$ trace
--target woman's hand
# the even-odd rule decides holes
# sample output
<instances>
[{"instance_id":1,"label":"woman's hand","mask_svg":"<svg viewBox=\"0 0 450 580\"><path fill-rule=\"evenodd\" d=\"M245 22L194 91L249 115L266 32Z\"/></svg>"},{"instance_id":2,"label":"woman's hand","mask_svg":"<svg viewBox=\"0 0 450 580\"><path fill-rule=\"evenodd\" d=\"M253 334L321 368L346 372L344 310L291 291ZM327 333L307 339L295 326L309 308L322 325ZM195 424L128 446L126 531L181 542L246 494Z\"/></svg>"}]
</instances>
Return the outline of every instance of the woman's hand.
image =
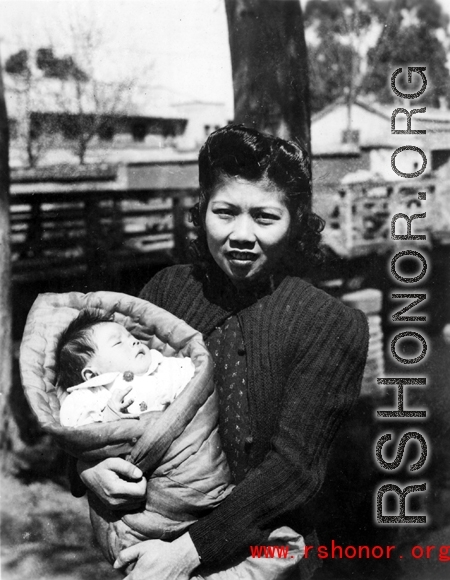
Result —
<instances>
[{"instance_id":1,"label":"woman's hand","mask_svg":"<svg viewBox=\"0 0 450 580\"><path fill-rule=\"evenodd\" d=\"M172 542L166 542L159 540L148 540L134 545L121 551L115 563L114 568L123 568L136 561L135 567L130 574L126 576L125 580L188 580L193 570L200 565L200 560L196 549L189 534L185 534Z\"/></svg>"},{"instance_id":2,"label":"woman's hand","mask_svg":"<svg viewBox=\"0 0 450 580\"><path fill-rule=\"evenodd\" d=\"M107 458L99 463L94 464L78 461L78 472L83 483L106 505L111 509L121 509L125 507L129 509L140 506L145 499L146 487L146 481L141 470L129 462L121 458Z\"/></svg>"}]
</instances>

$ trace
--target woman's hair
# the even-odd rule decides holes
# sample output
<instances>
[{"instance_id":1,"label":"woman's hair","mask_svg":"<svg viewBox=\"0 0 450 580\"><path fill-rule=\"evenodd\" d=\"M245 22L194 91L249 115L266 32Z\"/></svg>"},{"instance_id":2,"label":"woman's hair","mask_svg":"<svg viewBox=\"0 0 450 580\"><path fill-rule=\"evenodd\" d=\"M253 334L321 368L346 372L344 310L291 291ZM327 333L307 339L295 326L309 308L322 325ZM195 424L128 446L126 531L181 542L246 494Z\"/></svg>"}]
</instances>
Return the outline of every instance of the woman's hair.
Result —
<instances>
[{"instance_id":1,"label":"woman's hair","mask_svg":"<svg viewBox=\"0 0 450 580\"><path fill-rule=\"evenodd\" d=\"M82 372L96 352L96 347L92 340L91 329L96 325L101 323L114 321L112 313L105 313L97 309L91 309L87 308L80 311L79 315L72 321L59 337L56 352L56 368L58 383L64 390L83 381Z\"/></svg>"},{"instance_id":2,"label":"woman's hair","mask_svg":"<svg viewBox=\"0 0 450 580\"><path fill-rule=\"evenodd\" d=\"M197 238L192 242L193 262L207 270L213 260L207 246L205 226L205 219L208 202L215 189L227 178L241 178L251 182L265 182L267 186L273 186L284 194L284 200L291 216L289 247L284 266L288 272L297 274L302 273L311 265L321 261L322 255L319 244L325 221L310 210L311 196L311 174L309 156L297 143L272 136L241 125L229 125L212 133L208 138L199 153L199 180L200 188L199 201L191 210L192 220L197 229Z\"/></svg>"}]
</instances>

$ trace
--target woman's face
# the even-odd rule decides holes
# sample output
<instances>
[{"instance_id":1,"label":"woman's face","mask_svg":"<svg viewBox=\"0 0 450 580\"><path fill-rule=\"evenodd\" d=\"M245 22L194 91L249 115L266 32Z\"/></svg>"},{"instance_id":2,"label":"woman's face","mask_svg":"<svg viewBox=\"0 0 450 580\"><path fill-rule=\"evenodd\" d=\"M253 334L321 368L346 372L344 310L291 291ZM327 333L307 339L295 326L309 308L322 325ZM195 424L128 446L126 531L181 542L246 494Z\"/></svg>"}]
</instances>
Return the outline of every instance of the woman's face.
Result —
<instances>
[{"instance_id":1,"label":"woman's face","mask_svg":"<svg viewBox=\"0 0 450 580\"><path fill-rule=\"evenodd\" d=\"M280 191L264 182L251 182L238 178L226 178L212 193L206 211L205 225L208 248L215 261L236 286L241 286L267 276L280 264L286 249L289 229L291 221L290 214Z\"/></svg>"}]
</instances>

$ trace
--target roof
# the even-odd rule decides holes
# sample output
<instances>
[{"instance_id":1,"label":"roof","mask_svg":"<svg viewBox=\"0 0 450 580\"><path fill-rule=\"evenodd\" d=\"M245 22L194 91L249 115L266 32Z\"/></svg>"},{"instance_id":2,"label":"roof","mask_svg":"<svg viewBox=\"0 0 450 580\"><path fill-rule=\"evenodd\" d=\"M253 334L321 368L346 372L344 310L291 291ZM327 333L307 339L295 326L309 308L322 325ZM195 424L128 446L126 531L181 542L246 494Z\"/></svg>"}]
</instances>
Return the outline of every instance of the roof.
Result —
<instances>
[{"instance_id":1,"label":"roof","mask_svg":"<svg viewBox=\"0 0 450 580\"><path fill-rule=\"evenodd\" d=\"M422 108L419 104L394 103L390 105L383 105L358 97L352 106L351 117L351 129L358 133L358 141L351 144L343 142L343 136L348 128L347 119L347 102L346 97L341 97L313 116L311 125L312 143L312 151L314 156L347 156L351 153L359 153L364 150L395 148L399 146L399 135L391 133L391 122L393 110L400 108L409 111ZM414 143L419 146L434 150L439 149L448 149L450 145L450 111L446 109L438 109L426 107L426 112L415 114L412 121L412 128L419 128L427 132L416 136ZM396 123L396 129L407 129L407 119L406 115L399 114Z\"/></svg>"},{"instance_id":2,"label":"roof","mask_svg":"<svg viewBox=\"0 0 450 580\"><path fill-rule=\"evenodd\" d=\"M180 102L175 102L171 105L175 107L184 106L200 105L207 106L212 106L221 107L225 106L223 102L213 101L204 101L196 99Z\"/></svg>"},{"instance_id":3,"label":"roof","mask_svg":"<svg viewBox=\"0 0 450 580\"><path fill-rule=\"evenodd\" d=\"M313 115L311 121L313 123L318 120L324 117L339 107L347 104L347 98L343 96L337 99ZM384 118L387 117L386 113L373 107L359 98L356 98L353 104L361 107L371 112ZM390 118L391 111L388 117Z\"/></svg>"},{"instance_id":4,"label":"roof","mask_svg":"<svg viewBox=\"0 0 450 580\"><path fill-rule=\"evenodd\" d=\"M190 96L160 85L156 86L139 84L119 88L117 83L97 83L97 98L100 94L100 106L96 103L88 81L82 95L82 106L84 114L110 113L127 116L167 119L179 118L175 107L188 106L224 106L224 103L212 102L203 102ZM75 84L71 81L64 81L57 79L40 77L32 80L31 84L27 86L23 80L11 78L11 75L4 75L5 85L5 92L8 114L11 118L18 118L23 115L26 100L30 101L32 112L79 114L79 101L77 97ZM186 115L181 115L184 120Z\"/></svg>"},{"instance_id":5,"label":"roof","mask_svg":"<svg viewBox=\"0 0 450 580\"><path fill-rule=\"evenodd\" d=\"M11 181L14 183L22 183L46 181L68 182L92 180L99 181L115 180L117 176L117 165L102 163L104 164L74 165L64 164L44 167L26 168L20 168L12 169L11 174Z\"/></svg>"},{"instance_id":6,"label":"roof","mask_svg":"<svg viewBox=\"0 0 450 580\"><path fill-rule=\"evenodd\" d=\"M400 102L393 103L390 105L380 104L357 96L353 104L362 108L373 114L378 116L386 120L391 120L392 112L397 108L404 108L408 110L416 109L426 107L426 112L419 114L413 118L418 121L425 122L432 121L438 123L446 123L450 124L450 109L436 108L425 105L412 103L411 101L407 104ZM342 96L312 116L312 123L322 118L341 106L347 104L347 98Z\"/></svg>"}]
</instances>

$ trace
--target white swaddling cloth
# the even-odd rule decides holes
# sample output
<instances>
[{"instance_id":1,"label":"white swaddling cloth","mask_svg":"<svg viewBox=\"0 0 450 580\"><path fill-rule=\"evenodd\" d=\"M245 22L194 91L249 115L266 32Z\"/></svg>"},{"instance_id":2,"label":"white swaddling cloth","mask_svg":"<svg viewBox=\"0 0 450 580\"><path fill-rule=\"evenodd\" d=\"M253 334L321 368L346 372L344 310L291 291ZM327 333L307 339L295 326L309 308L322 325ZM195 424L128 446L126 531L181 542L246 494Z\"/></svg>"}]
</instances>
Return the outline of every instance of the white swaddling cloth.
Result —
<instances>
[{"instance_id":1,"label":"white swaddling cloth","mask_svg":"<svg viewBox=\"0 0 450 580\"><path fill-rule=\"evenodd\" d=\"M60 412L60 424L69 427L76 427L95 422L109 421L141 414L148 411L162 411L178 396L194 375L195 368L191 358L164 357L159 351L151 349L152 357L150 367L145 375L134 375L128 371L122 373L116 372L99 375L69 389L65 392L58 392L61 405ZM131 385L132 389L126 398L134 401L128 408L126 414L111 409L108 404L114 392Z\"/></svg>"}]
</instances>

